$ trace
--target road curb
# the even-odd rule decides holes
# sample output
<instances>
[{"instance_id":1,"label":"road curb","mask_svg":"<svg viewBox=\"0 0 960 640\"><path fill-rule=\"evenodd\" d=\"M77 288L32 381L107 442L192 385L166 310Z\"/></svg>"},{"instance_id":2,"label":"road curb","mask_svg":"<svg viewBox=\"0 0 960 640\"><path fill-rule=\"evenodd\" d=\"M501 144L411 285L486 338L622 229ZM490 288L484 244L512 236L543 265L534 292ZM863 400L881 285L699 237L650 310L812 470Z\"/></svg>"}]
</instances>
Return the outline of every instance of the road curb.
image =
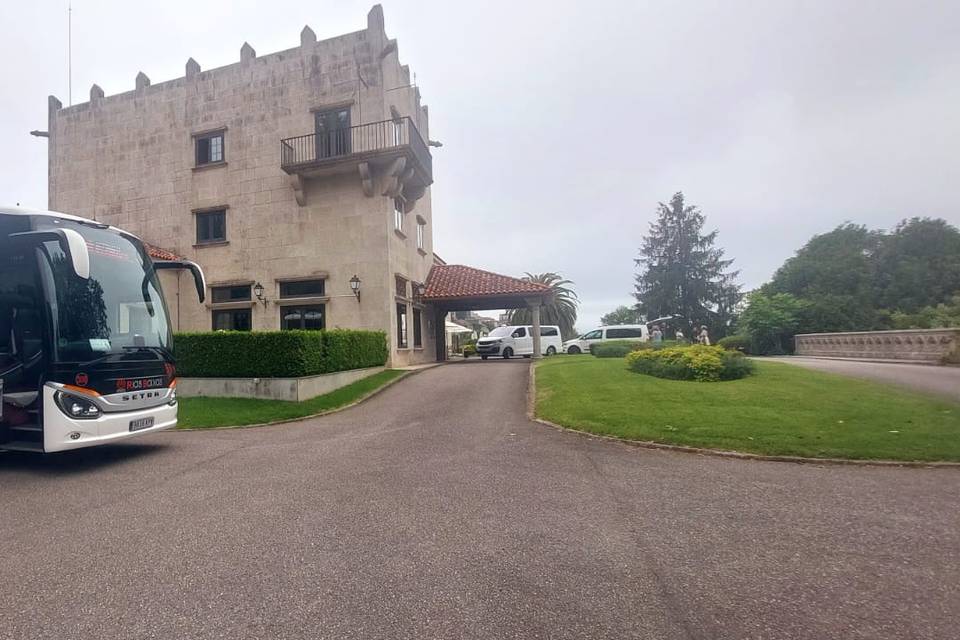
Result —
<instances>
[{"instance_id":1,"label":"road curb","mask_svg":"<svg viewBox=\"0 0 960 640\"><path fill-rule=\"evenodd\" d=\"M527 417L532 421L563 432L587 438L607 441L639 448L695 454L723 458L753 461L761 461L818 465L873 467L925 468L930 469L960 469L960 462L918 461L870 460L835 458L816 458L797 456L785 456L758 454L669 444L650 441L631 440L614 436L594 434L558 424L536 416L536 365L531 363L527 395Z\"/></svg>"},{"instance_id":2,"label":"road curb","mask_svg":"<svg viewBox=\"0 0 960 640\"><path fill-rule=\"evenodd\" d=\"M230 430L263 427L299 422L337 413L354 407L381 393L400 381L435 367L431 366L413 370L409 370L349 404L317 413L295 418L255 424L230 426L182 428L175 427L166 431L166 433L187 432L202 432L224 430Z\"/></svg>"}]
</instances>

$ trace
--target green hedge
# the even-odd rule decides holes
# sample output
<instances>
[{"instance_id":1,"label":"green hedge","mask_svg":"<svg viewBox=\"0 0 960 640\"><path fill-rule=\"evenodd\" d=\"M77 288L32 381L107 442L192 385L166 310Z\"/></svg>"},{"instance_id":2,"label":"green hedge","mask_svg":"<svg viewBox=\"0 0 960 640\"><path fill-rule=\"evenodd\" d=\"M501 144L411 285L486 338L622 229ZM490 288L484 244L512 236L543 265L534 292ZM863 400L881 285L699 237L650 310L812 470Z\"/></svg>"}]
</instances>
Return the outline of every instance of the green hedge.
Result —
<instances>
[{"instance_id":1,"label":"green hedge","mask_svg":"<svg viewBox=\"0 0 960 640\"><path fill-rule=\"evenodd\" d=\"M718 345L728 350L737 351L744 353L750 353L750 348L751 340L749 336L743 335L730 335L732 336L727 336L717 341L717 345Z\"/></svg>"},{"instance_id":2,"label":"green hedge","mask_svg":"<svg viewBox=\"0 0 960 640\"><path fill-rule=\"evenodd\" d=\"M623 357L634 351L661 349L677 346L681 344L674 340L664 340L659 343L655 343L651 341L621 340L614 340L595 343L590 346L590 353L596 357L605 358L610 358Z\"/></svg>"},{"instance_id":3,"label":"green hedge","mask_svg":"<svg viewBox=\"0 0 960 640\"><path fill-rule=\"evenodd\" d=\"M175 335L174 346L178 375L186 377L298 377L384 365L389 357L385 332L337 329L320 331L221 332L179 333Z\"/></svg>"},{"instance_id":4,"label":"green hedge","mask_svg":"<svg viewBox=\"0 0 960 640\"><path fill-rule=\"evenodd\" d=\"M693 345L684 347L671 347L660 349L645 349L630 353L626 358L628 367L631 371L669 379L708 382L739 379L751 374L754 368L753 363L739 352L727 350L719 346Z\"/></svg>"},{"instance_id":5,"label":"green hedge","mask_svg":"<svg viewBox=\"0 0 960 640\"><path fill-rule=\"evenodd\" d=\"M638 341L622 340L615 340L596 343L590 346L590 353L596 357L603 358L612 358L623 357L632 352L640 349L647 348L648 343Z\"/></svg>"}]
</instances>

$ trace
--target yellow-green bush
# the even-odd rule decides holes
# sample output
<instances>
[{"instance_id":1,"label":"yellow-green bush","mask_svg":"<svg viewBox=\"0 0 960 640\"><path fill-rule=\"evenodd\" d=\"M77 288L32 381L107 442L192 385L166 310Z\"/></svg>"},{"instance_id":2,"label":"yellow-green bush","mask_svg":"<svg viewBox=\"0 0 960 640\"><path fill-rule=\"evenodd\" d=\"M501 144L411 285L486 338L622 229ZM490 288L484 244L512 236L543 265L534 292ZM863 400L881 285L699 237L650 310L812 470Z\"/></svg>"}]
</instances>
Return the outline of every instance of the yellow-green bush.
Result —
<instances>
[{"instance_id":1,"label":"yellow-green bush","mask_svg":"<svg viewBox=\"0 0 960 640\"><path fill-rule=\"evenodd\" d=\"M692 345L634 351L626 356L628 368L635 372L671 379L709 382L738 379L750 374L753 369L752 363L739 352L726 350L718 346Z\"/></svg>"}]
</instances>

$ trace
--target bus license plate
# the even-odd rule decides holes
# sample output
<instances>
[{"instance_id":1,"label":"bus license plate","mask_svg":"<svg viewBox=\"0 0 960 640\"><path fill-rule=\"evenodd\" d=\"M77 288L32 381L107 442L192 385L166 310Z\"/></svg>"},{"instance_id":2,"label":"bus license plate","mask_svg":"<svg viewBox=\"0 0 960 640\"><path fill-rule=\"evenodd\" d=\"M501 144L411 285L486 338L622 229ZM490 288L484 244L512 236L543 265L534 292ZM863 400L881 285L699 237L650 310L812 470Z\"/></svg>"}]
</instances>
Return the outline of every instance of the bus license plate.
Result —
<instances>
[{"instance_id":1,"label":"bus license plate","mask_svg":"<svg viewBox=\"0 0 960 640\"><path fill-rule=\"evenodd\" d=\"M137 431L149 428L154 425L154 417L147 417L130 421L129 426L129 432Z\"/></svg>"}]
</instances>

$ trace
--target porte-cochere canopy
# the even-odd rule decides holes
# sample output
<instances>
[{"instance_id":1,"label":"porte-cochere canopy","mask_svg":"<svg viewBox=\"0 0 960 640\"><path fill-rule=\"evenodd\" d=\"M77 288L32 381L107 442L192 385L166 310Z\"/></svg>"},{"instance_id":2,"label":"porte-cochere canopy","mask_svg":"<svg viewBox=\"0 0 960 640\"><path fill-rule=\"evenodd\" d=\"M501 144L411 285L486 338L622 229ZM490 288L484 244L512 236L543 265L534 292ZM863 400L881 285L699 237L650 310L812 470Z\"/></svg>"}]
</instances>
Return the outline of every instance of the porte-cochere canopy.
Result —
<instances>
[{"instance_id":1,"label":"porte-cochere canopy","mask_svg":"<svg viewBox=\"0 0 960 640\"><path fill-rule=\"evenodd\" d=\"M426 282L422 301L448 311L458 310L505 309L517 308L551 302L553 293L549 286L539 283L503 275L462 265L444 265L433 265Z\"/></svg>"},{"instance_id":2,"label":"porte-cochere canopy","mask_svg":"<svg viewBox=\"0 0 960 640\"><path fill-rule=\"evenodd\" d=\"M447 359L445 338L443 334L444 318L448 312L490 309L507 309L530 307L532 311L533 358L539 358L541 354L540 335L540 306L553 301L553 290L547 285L461 265L435 264L429 273L421 300L432 306L436 312L437 340L437 360Z\"/></svg>"}]
</instances>

